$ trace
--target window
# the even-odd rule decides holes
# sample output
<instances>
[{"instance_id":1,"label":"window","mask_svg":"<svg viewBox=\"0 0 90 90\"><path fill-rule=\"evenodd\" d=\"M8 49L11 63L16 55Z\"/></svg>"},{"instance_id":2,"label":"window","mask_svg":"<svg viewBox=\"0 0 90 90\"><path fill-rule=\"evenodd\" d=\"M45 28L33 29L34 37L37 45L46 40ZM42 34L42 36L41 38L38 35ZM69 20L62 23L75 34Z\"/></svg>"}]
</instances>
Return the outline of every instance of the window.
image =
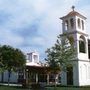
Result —
<instances>
[{"instance_id":1,"label":"window","mask_svg":"<svg viewBox=\"0 0 90 90\"><path fill-rule=\"evenodd\" d=\"M70 20L71 27L73 30L74 26L74 21L72 17Z\"/></svg>"},{"instance_id":2,"label":"window","mask_svg":"<svg viewBox=\"0 0 90 90\"><path fill-rule=\"evenodd\" d=\"M82 30L84 30L84 21L82 19Z\"/></svg>"},{"instance_id":3,"label":"window","mask_svg":"<svg viewBox=\"0 0 90 90\"><path fill-rule=\"evenodd\" d=\"M38 62L38 57L39 56L35 55L32 57L34 58L34 62Z\"/></svg>"},{"instance_id":4,"label":"window","mask_svg":"<svg viewBox=\"0 0 90 90\"><path fill-rule=\"evenodd\" d=\"M80 19L77 20L78 26L79 30L81 27L80 23Z\"/></svg>"},{"instance_id":5,"label":"window","mask_svg":"<svg viewBox=\"0 0 90 90\"><path fill-rule=\"evenodd\" d=\"M32 54L27 54L27 60L29 60L29 62L32 62Z\"/></svg>"},{"instance_id":6,"label":"window","mask_svg":"<svg viewBox=\"0 0 90 90\"><path fill-rule=\"evenodd\" d=\"M66 20L65 23L65 30L68 30L68 20Z\"/></svg>"},{"instance_id":7,"label":"window","mask_svg":"<svg viewBox=\"0 0 90 90\"><path fill-rule=\"evenodd\" d=\"M81 35L79 42L79 52L84 53L87 51L84 49L86 49L85 42L85 38L82 36Z\"/></svg>"}]
</instances>

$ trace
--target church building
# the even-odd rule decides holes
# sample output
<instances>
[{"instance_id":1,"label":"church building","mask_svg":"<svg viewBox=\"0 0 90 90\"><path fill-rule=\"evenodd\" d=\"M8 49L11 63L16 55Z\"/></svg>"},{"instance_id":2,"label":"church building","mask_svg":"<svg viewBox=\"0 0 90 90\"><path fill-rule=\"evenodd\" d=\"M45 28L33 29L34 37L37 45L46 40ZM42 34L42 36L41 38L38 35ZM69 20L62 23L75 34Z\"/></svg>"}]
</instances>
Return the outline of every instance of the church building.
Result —
<instances>
[{"instance_id":1,"label":"church building","mask_svg":"<svg viewBox=\"0 0 90 90\"><path fill-rule=\"evenodd\" d=\"M76 55L75 60L71 61L72 65L70 68L66 68L69 70L66 72L63 71L61 77L61 84L64 85L68 85L81 86L90 85L90 41L88 33L86 33L86 17L78 12L74 10L75 8L76 7L72 6L72 11L70 12L66 15L60 18L62 21L62 35L66 34L73 37L74 41L74 46L76 50Z\"/></svg>"},{"instance_id":2,"label":"church building","mask_svg":"<svg viewBox=\"0 0 90 90\"><path fill-rule=\"evenodd\" d=\"M39 61L39 56L38 52L32 52L27 54L27 57L26 66L25 70L19 71L15 73L13 71L10 78L10 82L13 83L23 82L20 80L24 79L29 83L34 82L38 83L39 82L47 82L45 83L49 84L53 81L57 83L59 82L63 85L68 85L79 86L83 86L90 85L90 41L88 33L86 31L86 17L78 12L74 10L75 8L76 7L72 6L72 11L70 12L66 15L60 18L62 21L62 32L61 36L62 34L63 38L66 33L68 36L72 36L72 37L74 41L74 45L76 53L75 59L70 62L70 67L67 67L67 71L57 72L56 75L50 73L50 68L44 64ZM8 72L6 71L2 74L4 75L0 74L0 82L8 82ZM54 80L51 80L53 75L54 77L55 75ZM60 77L60 81L59 79L58 77ZM24 71L24 73L22 72ZM51 78L50 76L51 74Z\"/></svg>"}]
</instances>

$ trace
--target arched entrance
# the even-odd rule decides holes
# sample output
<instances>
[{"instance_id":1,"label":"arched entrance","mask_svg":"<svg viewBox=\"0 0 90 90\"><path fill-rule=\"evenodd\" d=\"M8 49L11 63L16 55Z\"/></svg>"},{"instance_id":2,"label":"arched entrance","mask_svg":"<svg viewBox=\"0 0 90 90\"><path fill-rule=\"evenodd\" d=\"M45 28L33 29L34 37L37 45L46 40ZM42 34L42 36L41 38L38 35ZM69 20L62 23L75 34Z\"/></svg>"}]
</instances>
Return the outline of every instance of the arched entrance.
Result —
<instances>
[{"instance_id":1,"label":"arched entrance","mask_svg":"<svg viewBox=\"0 0 90 90\"><path fill-rule=\"evenodd\" d=\"M73 85L73 66L68 66L67 69L67 85Z\"/></svg>"}]
</instances>

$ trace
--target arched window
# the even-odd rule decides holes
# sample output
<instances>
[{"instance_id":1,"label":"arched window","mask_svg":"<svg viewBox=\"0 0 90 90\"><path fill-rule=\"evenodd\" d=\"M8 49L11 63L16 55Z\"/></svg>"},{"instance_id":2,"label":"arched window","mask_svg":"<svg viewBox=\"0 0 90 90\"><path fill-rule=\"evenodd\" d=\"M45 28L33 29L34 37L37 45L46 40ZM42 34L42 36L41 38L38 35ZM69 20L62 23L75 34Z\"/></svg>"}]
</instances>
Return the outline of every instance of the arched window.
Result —
<instances>
[{"instance_id":1,"label":"arched window","mask_svg":"<svg viewBox=\"0 0 90 90\"><path fill-rule=\"evenodd\" d=\"M82 30L84 30L84 21L82 19Z\"/></svg>"},{"instance_id":2,"label":"arched window","mask_svg":"<svg viewBox=\"0 0 90 90\"><path fill-rule=\"evenodd\" d=\"M86 53L86 44L85 46L86 42L85 44L85 38L82 36L80 36L79 45L79 52L84 53Z\"/></svg>"},{"instance_id":3,"label":"arched window","mask_svg":"<svg viewBox=\"0 0 90 90\"><path fill-rule=\"evenodd\" d=\"M70 20L71 27L73 30L74 26L74 21L72 17Z\"/></svg>"},{"instance_id":4,"label":"arched window","mask_svg":"<svg viewBox=\"0 0 90 90\"><path fill-rule=\"evenodd\" d=\"M78 28L81 28L80 19L77 20L78 26Z\"/></svg>"},{"instance_id":5,"label":"arched window","mask_svg":"<svg viewBox=\"0 0 90 90\"><path fill-rule=\"evenodd\" d=\"M66 20L65 23L65 30L68 30L68 20Z\"/></svg>"}]
</instances>

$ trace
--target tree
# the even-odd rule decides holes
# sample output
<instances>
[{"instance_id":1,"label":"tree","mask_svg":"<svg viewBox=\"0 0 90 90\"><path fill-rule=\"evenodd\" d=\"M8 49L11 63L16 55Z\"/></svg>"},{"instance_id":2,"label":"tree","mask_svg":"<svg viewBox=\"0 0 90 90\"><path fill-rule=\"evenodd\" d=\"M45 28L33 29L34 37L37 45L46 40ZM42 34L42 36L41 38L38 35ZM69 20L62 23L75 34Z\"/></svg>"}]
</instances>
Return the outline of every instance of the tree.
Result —
<instances>
[{"instance_id":1,"label":"tree","mask_svg":"<svg viewBox=\"0 0 90 90\"><path fill-rule=\"evenodd\" d=\"M69 67L71 60L75 59L75 54L74 41L73 37L69 36L65 34L65 35L62 36L62 37L59 35L57 40L54 46L50 48L49 47L46 51L47 56L46 60L51 68L53 68L54 71L56 71L56 69L61 70L65 70L68 65Z\"/></svg>"},{"instance_id":2,"label":"tree","mask_svg":"<svg viewBox=\"0 0 90 90\"><path fill-rule=\"evenodd\" d=\"M59 35L55 44L55 45L50 48L49 47L46 51L47 56L46 60L49 65L49 66L51 69L51 71L52 69L55 76L55 85L56 87L57 76L58 78L58 73L61 73L59 72L63 70L66 71L68 66L69 68L71 66L70 62L71 64L71 61L75 59L75 54L76 56L75 51L74 44L74 40L72 36L67 36L69 35L65 34L62 36Z\"/></svg>"},{"instance_id":3,"label":"tree","mask_svg":"<svg viewBox=\"0 0 90 90\"><path fill-rule=\"evenodd\" d=\"M19 68L21 68L25 66L26 59L25 56L22 51L16 48L14 48L8 45L4 45L0 47L0 56L1 62L3 66L2 67L3 70L7 70L8 72L8 82L9 84L11 73L12 71L16 72Z\"/></svg>"}]
</instances>

